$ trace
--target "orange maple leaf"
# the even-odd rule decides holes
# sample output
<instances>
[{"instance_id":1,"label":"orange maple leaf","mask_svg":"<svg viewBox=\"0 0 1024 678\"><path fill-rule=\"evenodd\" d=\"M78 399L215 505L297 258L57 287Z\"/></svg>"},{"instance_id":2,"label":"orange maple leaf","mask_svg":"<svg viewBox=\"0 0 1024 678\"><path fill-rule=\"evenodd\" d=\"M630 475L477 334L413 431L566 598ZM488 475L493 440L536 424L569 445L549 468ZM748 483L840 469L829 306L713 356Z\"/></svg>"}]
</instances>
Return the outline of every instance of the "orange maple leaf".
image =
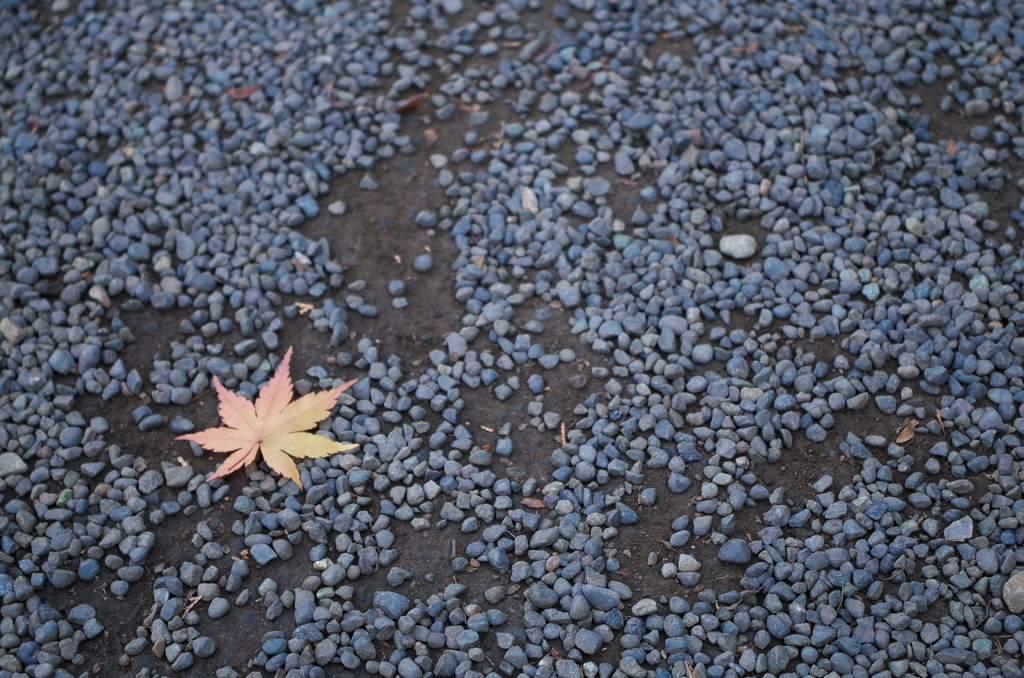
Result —
<instances>
[{"instance_id":1,"label":"orange maple leaf","mask_svg":"<svg viewBox=\"0 0 1024 678\"><path fill-rule=\"evenodd\" d=\"M232 453L209 478L222 477L255 461L259 451L272 470L292 480L301 488L300 476L292 458L318 458L356 448L356 444L340 443L307 431L329 415L339 396L357 381L352 380L334 389L308 394L292 402L294 392L289 370L292 351L290 347L273 377L260 391L254 404L242 395L229 392L215 376L212 382L220 398L219 413L223 426L176 438L196 443L208 450L220 453Z\"/></svg>"}]
</instances>

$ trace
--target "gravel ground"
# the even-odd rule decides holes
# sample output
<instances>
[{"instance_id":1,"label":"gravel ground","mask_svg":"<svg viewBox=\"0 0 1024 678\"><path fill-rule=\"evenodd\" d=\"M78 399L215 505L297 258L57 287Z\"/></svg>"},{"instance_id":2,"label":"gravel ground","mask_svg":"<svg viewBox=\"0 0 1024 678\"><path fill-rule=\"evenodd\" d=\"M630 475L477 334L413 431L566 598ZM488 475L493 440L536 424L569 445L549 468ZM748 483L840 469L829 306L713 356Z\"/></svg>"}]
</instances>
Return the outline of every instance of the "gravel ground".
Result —
<instances>
[{"instance_id":1,"label":"gravel ground","mask_svg":"<svg viewBox=\"0 0 1024 678\"><path fill-rule=\"evenodd\" d=\"M1024 132L1024 2L766 2L690 0L430 0L164 2L0 0L0 677L531 678L860 678L1024 676L1024 297ZM359 379L318 432L360 449L300 464L302 488L257 464L228 479L206 480L220 460L174 437L218 423L211 378L253 397L292 345L299 393Z\"/></svg>"}]
</instances>

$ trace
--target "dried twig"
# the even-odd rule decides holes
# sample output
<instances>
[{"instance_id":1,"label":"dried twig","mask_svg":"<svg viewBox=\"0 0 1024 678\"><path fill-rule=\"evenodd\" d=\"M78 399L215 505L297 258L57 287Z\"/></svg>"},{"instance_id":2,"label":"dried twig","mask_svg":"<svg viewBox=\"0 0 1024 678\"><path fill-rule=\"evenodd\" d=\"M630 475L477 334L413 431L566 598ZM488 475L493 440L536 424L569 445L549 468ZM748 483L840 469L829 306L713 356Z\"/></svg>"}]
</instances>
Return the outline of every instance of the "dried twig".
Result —
<instances>
[{"instance_id":1,"label":"dried twig","mask_svg":"<svg viewBox=\"0 0 1024 678\"><path fill-rule=\"evenodd\" d=\"M191 609L202 600L201 596L196 595L189 599L189 603L184 609L180 616L185 617Z\"/></svg>"},{"instance_id":2,"label":"dried twig","mask_svg":"<svg viewBox=\"0 0 1024 678\"><path fill-rule=\"evenodd\" d=\"M936 416L941 428L943 435L948 435L941 415L941 411L938 409L936 409Z\"/></svg>"},{"instance_id":3,"label":"dried twig","mask_svg":"<svg viewBox=\"0 0 1024 678\"><path fill-rule=\"evenodd\" d=\"M159 603L154 603L150 611L144 621L143 626L149 628L155 619L160 606Z\"/></svg>"},{"instance_id":4,"label":"dried twig","mask_svg":"<svg viewBox=\"0 0 1024 678\"><path fill-rule=\"evenodd\" d=\"M885 581L889 581L893 579L897 576L904 572L906 568L906 564L905 566L888 577L880 577L881 580Z\"/></svg>"}]
</instances>

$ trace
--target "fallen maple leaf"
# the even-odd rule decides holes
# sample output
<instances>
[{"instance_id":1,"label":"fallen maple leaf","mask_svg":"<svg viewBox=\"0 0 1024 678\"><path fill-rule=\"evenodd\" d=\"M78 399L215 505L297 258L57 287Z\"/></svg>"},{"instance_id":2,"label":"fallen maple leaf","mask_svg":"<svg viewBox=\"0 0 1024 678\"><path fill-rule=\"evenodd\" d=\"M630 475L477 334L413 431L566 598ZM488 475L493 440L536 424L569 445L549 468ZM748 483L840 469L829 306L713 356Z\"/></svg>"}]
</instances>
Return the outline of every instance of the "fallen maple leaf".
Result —
<instances>
[{"instance_id":1,"label":"fallen maple leaf","mask_svg":"<svg viewBox=\"0 0 1024 678\"><path fill-rule=\"evenodd\" d=\"M176 438L196 443L208 450L221 453L233 452L209 478L219 478L255 461L258 452L262 452L263 458L275 472L292 480L301 488L300 476L292 458L319 458L356 448L356 444L340 443L307 431L327 417L341 393L354 384L353 380L331 390L308 394L292 402L294 392L289 370L292 351L290 347L273 377L260 391L255 404L241 395L229 392L215 376L212 382L220 398L219 413L223 426Z\"/></svg>"}]
</instances>

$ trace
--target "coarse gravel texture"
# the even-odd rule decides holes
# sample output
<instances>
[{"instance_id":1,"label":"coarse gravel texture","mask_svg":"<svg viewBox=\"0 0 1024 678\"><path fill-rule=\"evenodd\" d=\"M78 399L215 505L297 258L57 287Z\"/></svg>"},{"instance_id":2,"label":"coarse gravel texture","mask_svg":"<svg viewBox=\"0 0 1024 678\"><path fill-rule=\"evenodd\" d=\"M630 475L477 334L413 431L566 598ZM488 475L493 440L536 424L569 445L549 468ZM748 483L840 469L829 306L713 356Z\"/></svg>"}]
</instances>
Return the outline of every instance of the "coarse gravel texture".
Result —
<instances>
[{"instance_id":1,"label":"coarse gravel texture","mask_svg":"<svg viewBox=\"0 0 1024 678\"><path fill-rule=\"evenodd\" d=\"M1024 626L1024 269L1020 229L1024 220L1024 3L931 1L775 3L645 0L226 1L0 0L0 678L98 676L479 678L1020 677ZM302 488L256 464L228 479L206 480L220 460L174 437L218 424L211 378L253 397L293 346L299 394L357 379L318 433L360 448L300 464Z\"/></svg>"}]
</instances>

